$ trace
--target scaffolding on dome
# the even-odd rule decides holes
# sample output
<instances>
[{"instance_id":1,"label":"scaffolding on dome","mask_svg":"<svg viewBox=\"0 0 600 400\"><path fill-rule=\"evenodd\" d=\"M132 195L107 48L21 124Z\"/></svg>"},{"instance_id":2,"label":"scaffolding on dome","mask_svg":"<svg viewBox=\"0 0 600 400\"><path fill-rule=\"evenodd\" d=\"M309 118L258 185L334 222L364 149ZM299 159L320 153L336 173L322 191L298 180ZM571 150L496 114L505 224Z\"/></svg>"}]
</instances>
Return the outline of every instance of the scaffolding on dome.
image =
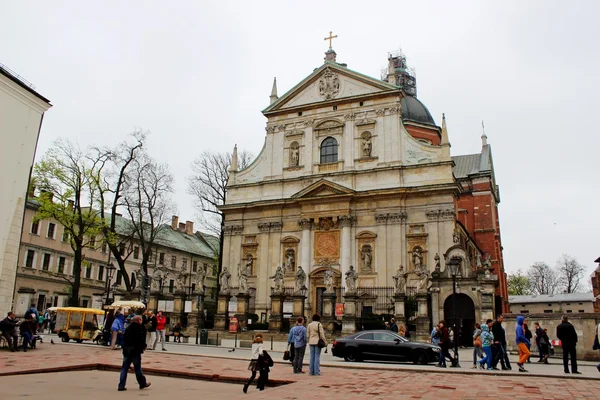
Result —
<instances>
[{"instance_id":1,"label":"scaffolding on dome","mask_svg":"<svg viewBox=\"0 0 600 400\"><path fill-rule=\"evenodd\" d=\"M416 72L414 68L408 67L407 58L400 47L398 50L388 53L388 67L381 70L381 79L386 82L389 82L388 76L389 74L389 66L390 60L393 66L396 83L397 85L402 87L406 94L416 97L417 93L416 78Z\"/></svg>"}]
</instances>

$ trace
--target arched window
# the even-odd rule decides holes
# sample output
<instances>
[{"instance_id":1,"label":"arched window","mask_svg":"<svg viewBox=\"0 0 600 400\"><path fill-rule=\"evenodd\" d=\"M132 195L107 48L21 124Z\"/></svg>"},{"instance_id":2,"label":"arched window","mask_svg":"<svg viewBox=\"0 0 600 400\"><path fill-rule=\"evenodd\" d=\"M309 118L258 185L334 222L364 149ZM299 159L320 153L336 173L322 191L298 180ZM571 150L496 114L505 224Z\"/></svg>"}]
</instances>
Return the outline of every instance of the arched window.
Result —
<instances>
[{"instance_id":1,"label":"arched window","mask_svg":"<svg viewBox=\"0 0 600 400\"><path fill-rule=\"evenodd\" d=\"M336 139L332 137L327 137L321 144L321 151L320 164L338 162L338 144Z\"/></svg>"}]
</instances>

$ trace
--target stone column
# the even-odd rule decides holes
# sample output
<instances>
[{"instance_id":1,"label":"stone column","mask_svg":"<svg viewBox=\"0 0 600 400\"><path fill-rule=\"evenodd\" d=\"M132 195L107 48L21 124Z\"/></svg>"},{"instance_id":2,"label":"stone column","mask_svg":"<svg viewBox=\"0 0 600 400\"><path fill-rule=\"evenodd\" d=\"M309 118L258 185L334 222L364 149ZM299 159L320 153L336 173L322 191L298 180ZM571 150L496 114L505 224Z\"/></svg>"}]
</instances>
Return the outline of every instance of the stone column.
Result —
<instances>
[{"instance_id":1,"label":"stone column","mask_svg":"<svg viewBox=\"0 0 600 400\"><path fill-rule=\"evenodd\" d=\"M275 332L280 332L282 327L283 313L283 303L285 299L285 294L281 293L275 293L271 295L271 313L269 319L269 330Z\"/></svg>"},{"instance_id":2,"label":"stone column","mask_svg":"<svg viewBox=\"0 0 600 400\"><path fill-rule=\"evenodd\" d=\"M302 233L300 245L300 262L299 266L302 266L307 275L310 274L312 265L311 260L311 235L312 221L307 218L303 218L298 221L299 226L302 228ZM305 285L307 288L307 293L310 294L310 279L306 279Z\"/></svg>"},{"instance_id":3,"label":"stone column","mask_svg":"<svg viewBox=\"0 0 600 400\"><path fill-rule=\"evenodd\" d=\"M228 330L227 322L228 318L228 307L231 296L229 293L221 293L218 295L217 306L217 314L215 315L214 326L214 330Z\"/></svg>"},{"instance_id":4,"label":"stone column","mask_svg":"<svg viewBox=\"0 0 600 400\"><path fill-rule=\"evenodd\" d=\"M238 320L239 325L241 330L247 327L249 304L250 295L247 293L239 293L237 296L237 312L235 316Z\"/></svg>"},{"instance_id":5,"label":"stone column","mask_svg":"<svg viewBox=\"0 0 600 400\"><path fill-rule=\"evenodd\" d=\"M394 296L395 311L394 316L396 320L397 324L405 324L406 320L405 315L405 297L404 293L396 293Z\"/></svg>"},{"instance_id":6,"label":"stone column","mask_svg":"<svg viewBox=\"0 0 600 400\"><path fill-rule=\"evenodd\" d=\"M356 325L358 317L358 311L357 307L358 301L358 297L355 292L353 293L349 293L344 296L344 308L344 314L342 322L342 334L350 334L356 332L357 328Z\"/></svg>"},{"instance_id":7,"label":"stone column","mask_svg":"<svg viewBox=\"0 0 600 400\"><path fill-rule=\"evenodd\" d=\"M334 323L336 319L335 310L336 303L337 297L335 292L331 293L326 292L322 294L323 300L323 310L322 323L325 329L331 333L334 329Z\"/></svg>"},{"instance_id":8,"label":"stone column","mask_svg":"<svg viewBox=\"0 0 600 400\"><path fill-rule=\"evenodd\" d=\"M348 268L351 263L351 253L352 249L351 234L351 227L354 221L354 217L350 215L345 215L338 218L339 225L341 228L341 255L340 264L342 277L342 281L341 286L345 288L345 282L343 278Z\"/></svg>"},{"instance_id":9,"label":"stone column","mask_svg":"<svg viewBox=\"0 0 600 400\"><path fill-rule=\"evenodd\" d=\"M291 324L292 327L298 317L303 317L306 321L305 310L305 304L306 296L300 293L296 293L292 296L293 302L293 314Z\"/></svg>"},{"instance_id":10,"label":"stone column","mask_svg":"<svg viewBox=\"0 0 600 400\"><path fill-rule=\"evenodd\" d=\"M430 337L429 325L430 327L430 320L427 314L427 294L420 293L416 295L417 307L417 319L416 317L417 332L416 330L417 341L422 341L427 342Z\"/></svg>"}]
</instances>

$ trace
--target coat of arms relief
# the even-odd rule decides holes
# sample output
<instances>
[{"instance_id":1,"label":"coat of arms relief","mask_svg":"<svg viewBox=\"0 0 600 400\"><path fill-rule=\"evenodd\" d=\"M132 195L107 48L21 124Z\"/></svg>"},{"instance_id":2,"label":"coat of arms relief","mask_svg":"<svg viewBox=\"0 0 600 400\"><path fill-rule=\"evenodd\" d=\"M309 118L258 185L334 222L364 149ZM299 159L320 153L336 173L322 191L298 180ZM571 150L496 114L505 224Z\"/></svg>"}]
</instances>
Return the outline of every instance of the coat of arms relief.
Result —
<instances>
[{"instance_id":1,"label":"coat of arms relief","mask_svg":"<svg viewBox=\"0 0 600 400\"><path fill-rule=\"evenodd\" d=\"M322 76L319 81L319 92L320 96L327 100L331 99L336 97L339 92L340 86L340 82L337 74L331 71L328 67L324 72Z\"/></svg>"}]
</instances>

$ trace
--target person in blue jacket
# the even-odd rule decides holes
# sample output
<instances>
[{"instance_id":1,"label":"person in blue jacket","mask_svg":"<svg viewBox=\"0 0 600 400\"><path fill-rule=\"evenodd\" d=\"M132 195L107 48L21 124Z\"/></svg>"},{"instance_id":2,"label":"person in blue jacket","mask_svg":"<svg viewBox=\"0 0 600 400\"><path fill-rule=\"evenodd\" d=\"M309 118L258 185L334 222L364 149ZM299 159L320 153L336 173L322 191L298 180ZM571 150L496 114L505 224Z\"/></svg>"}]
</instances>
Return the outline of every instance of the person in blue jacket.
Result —
<instances>
[{"instance_id":1,"label":"person in blue jacket","mask_svg":"<svg viewBox=\"0 0 600 400\"><path fill-rule=\"evenodd\" d=\"M118 344L122 346L123 335L125 330L124 324L125 318L122 313L118 313L115 317L111 329L112 332L111 349L116 349L116 345Z\"/></svg>"},{"instance_id":2,"label":"person in blue jacket","mask_svg":"<svg viewBox=\"0 0 600 400\"><path fill-rule=\"evenodd\" d=\"M520 315L517 317L516 336L516 343L518 347L519 351L519 361L517 364L519 367L519 372L528 372L522 365L527 361L530 356L530 352L529 349L531 345L525 334L524 324L526 319L524 316Z\"/></svg>"},{"instance_id":3,"label":"person in blue jacket","mask_svg":"<svg viewBox=\"0 0 600 400\"><path fill-rule=\"evenodd\" d=\"M487 324L481 324L481 333L480 335L482 343L482 350L485 355L479 362L479 368L483 368L484 363L487 364L487 369L490 370L492 369L492 351L491 347L494 340L494 336L492 332L490 332Z\"/></svg>"}]
</instances>

